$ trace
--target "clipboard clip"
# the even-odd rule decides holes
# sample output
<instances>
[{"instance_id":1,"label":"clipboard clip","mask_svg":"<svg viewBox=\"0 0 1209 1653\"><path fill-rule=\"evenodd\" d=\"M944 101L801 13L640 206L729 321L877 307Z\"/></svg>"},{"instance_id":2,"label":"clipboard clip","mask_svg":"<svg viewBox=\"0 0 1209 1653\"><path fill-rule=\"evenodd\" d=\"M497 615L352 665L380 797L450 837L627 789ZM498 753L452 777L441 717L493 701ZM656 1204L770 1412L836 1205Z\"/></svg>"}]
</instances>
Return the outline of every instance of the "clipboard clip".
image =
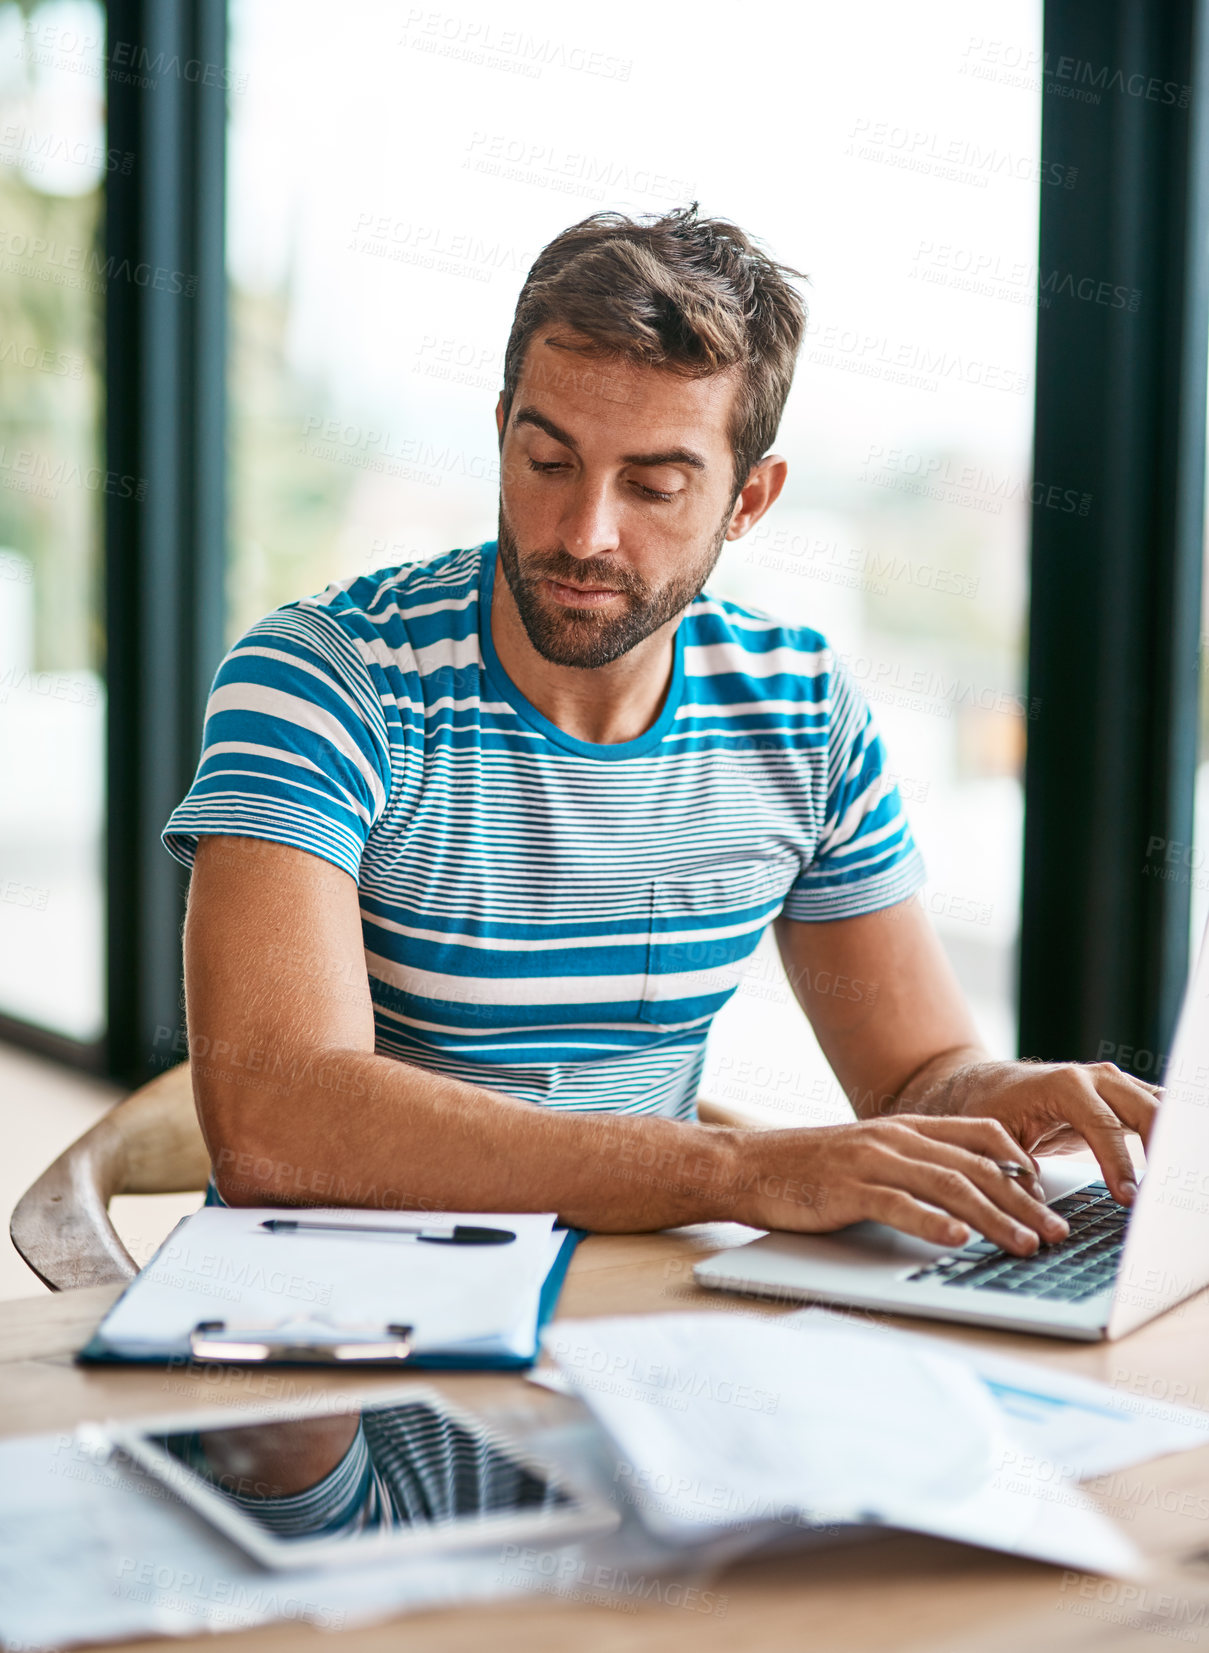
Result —
<instances>
[{"instance_id":1,"label":"clipboard clip","mask_svg":"<svg viewBox=\"0 0 1209 1653\"><path fill-rule=\"evenodd\" d=\"M326 1321L294 1318L269 1326L231 1326L222 1320L199 1321L189 1336L191 1358L198 1362L311 1364L404 1363L412 1355L414 1326L389 1322L384 1328L365 1325L334 1325Z\"/></svg>"}]
</instances>

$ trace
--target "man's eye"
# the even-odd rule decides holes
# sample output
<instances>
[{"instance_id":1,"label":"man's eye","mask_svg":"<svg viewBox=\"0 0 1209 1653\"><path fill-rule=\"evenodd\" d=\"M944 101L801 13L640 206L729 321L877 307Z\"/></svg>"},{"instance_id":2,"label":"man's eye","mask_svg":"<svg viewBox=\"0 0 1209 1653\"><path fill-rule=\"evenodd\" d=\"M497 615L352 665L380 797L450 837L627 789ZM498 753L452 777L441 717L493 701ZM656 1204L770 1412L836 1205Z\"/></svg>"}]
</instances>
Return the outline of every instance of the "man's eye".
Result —
<instances>
[{"instance_id":1,"label":"man's eye","mask_svg":"<svg viewBox=\"0 0 1209 1653\"><path fill-rule=\"evenodd\" d=\"M536 473L549 475L567 468L566 463L561 461L539 461L530 457L527 461L530 470ZM669 501L676 497L676 492L661 491L635 481L632 485L644 497L652 500Z\"/></svg>"}]
</instances>

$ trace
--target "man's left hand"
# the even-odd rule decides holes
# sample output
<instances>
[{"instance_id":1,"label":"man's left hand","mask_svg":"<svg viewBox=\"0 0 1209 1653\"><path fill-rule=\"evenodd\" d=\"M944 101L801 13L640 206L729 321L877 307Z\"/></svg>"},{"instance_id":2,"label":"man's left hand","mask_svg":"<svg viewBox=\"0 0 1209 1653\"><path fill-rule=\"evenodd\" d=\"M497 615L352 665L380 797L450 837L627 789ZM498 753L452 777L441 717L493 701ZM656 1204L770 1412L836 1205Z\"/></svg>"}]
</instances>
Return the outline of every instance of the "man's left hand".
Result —
<instances>
[{"instance_id":1,"label":"man's left hand","mask_svg":"<svg viewBox=\"0 0 1209 1653\"><path fill-rule=\"evenodd\" d=\"M1113 1197L1128 1205L1136 1192L1136 1177L1125 1136L1134 1130L1147 1144L1160 1093L1155 1085L1130 1077L1111 1062L1081 1063L993 1060L987 1055L951 964L921 903L913 898L888 908L851 918L805 923L778 917L774 931L794 991L859 1118L898 1114L980 1117L1000 1122L1028 1154L1093 1150Z\"/></svg>"},{"instance_id":2,"label":"man's left hand","mask_svg":"<svg viewBox=\"0 0 1209 1653\"><path fill-rule=\"evenodd\" d=\"M1157 1112L1160 1088L1126 1074L1110 1061L1085 1064L1030 1061L978 1062L960 1069L939 1089L941 1096L952 1085L943 1112L998 1120L1029 1154L1078 1152L1090 1146L1113 1196L1120 1204L1130 1205L1137 1191L1136 1174L1125 1136L1135 1131L1146 1146Z\"/></svg>"}]
</instances>

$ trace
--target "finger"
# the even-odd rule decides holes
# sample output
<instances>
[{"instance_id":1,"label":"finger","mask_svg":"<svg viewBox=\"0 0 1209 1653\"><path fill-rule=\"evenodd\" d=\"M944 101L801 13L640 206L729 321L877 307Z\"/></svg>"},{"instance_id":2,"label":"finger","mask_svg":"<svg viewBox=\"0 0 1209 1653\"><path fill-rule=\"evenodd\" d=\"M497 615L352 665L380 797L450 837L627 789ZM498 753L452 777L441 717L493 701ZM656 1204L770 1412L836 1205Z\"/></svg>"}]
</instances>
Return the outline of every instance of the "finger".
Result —
<instances>
[{"instance_id":1,"label":"finger","mask_svg":"<svg viewBox=\"0 0 1209 1653\"><path fill-rule=\"evenodd\" d=\"M1110 1063L1092 1065L1088 1072L1100 1097L1127 1127L1137 1132L1146 1146L1158 1111L1157 1088L1148 1086L1126 1074Z\"/></svg>"},{"instance_id":2,"label":"finger","mask_svg":"<svg viewBox=\"0 0 1209 1653\"><path fill-rule=\"evenodd\" d=\"M900 1122L933 1141L950 1143L989 1159L1017 1163L1027 1174L1027 1182L1035 1184L1034 1196L1044 1201L1044 1194L1039 1181L1036 1161L999 1121L982 1118L916 1116L900 1116Z\"/></svg>"},{"instance_id":3,"label":"finger","mask_svg":"<svg viewBox=\"0 0 1209 1653\"><path fill-rule=\"evenodd\" d=\"M1032 1143L1032 1152L1035 1157L1040 1158L1072 1153L1085 1153L1087 1145L1080 1133L1065 1122L1059 1122L1039 1132Z\"/></svg>"},{"instance_id":4,"label":"finger","mask_svg":"<svg viewBox=\"0 0 1209 1653\"><path fill-rule=\"evenodd\" d=\"M1089 1104L1082 1118L1076 1118L1072 1112L1071 1123L1080 1133L1096 1157L1113 1198L1122 1205L1131 1205L1137 1193L1136 1173L1126 1140L1126 1131L1113 1111L1097 1099Z\"/></svg>"},{"instance_id":5,"label":"finger","mask_svg":"<svg viewBox=\"0 0 1209 1653\"><path fill-rule=\"evenodd\" d=\"M936 1205L951 1215L969 1224L988 1239L1017 1255L1031 1255L1040 1245L1039 1229L1009 1214L996 1202L987 1196L961 1171L930 1159L901 1156L887 1151L887 1159L898 1163L881 1162L870 1171L876 1182L902 1188L917 1198ZM1010 1185L1010 1179L1004 1178L1005 1185Z\"/></svg>"},{"instance_id":6,"label":"finger","mask_svg":"<svg viewBox=\"0 0 1209 1653\"><path fill-rule=\"evenodd\" d=\"M1034 1194L1023 1180L1018 1181L1003 1173L996 1161L981 1153L974 1153L942 1141L935 1141L930 1144L931 1153L937 1161L964 1175L995 1205L1016 1221L1036 1231L1046 1243L1054 1243L1066 1237L1070 1227L1063 1218L1048 1206L1041 1183L1035 1178L1029 1179L1036 1189Z\"/></svg>"},{"instance_id":7,"label":"finger","mask_svg":"<svg viewBox=\"0 0 1209 1653\"><path fill-rule=\"evenodd\" d=\"M865 1190L865 1207L868 1218L888 1224L904 1232L937 1245L961 1247L972 1237L966 1224L921 1202L897 1187L870 1185Z\"/></svg>"},{"instance_id":8,"label":"finger","mask_svg":"<svg viewBox=\"0 0 1209 1653\"><path fill-rule=\"evenodd\" d=\"M995 1165L996 1160L1020 1167L1025 1175L1019 1179L1019 1186L1038 1205L1045 1204L1045 1191L1037 1171L1037 1162L996 1119L922 1119L917 1127L912 1116L909 1122L919 1136L925 1136L932 1142L977 1155L1000 1182L1012 1182ZM901 1152L912 1152L907 1141L900 1141ZM953 1160L946 1160L946 1164L954 1164ZM1040 1233L1039 1222L1034 1225Z\"/></svg>"},{"instance_id":9,"label":"finger","mask_svg":"<svg viewBox=\"0 0 1209 1653\"><path fill-rule=\"evenodd\" d=\"M1064 1076L1065 1082L1055 1097L1055 1113L1059 1113L1068 1127L1079 1134L1095 1156L1111 1194L1121 1204L1130 1205L1137 1193L1137 1177L1126 1139L1131 1128L1098 1092L1095 1083L1097 1077L1107 1080L1120 1073L1111 1063L1069 1068Z\"/></svg>"}]
</instances>

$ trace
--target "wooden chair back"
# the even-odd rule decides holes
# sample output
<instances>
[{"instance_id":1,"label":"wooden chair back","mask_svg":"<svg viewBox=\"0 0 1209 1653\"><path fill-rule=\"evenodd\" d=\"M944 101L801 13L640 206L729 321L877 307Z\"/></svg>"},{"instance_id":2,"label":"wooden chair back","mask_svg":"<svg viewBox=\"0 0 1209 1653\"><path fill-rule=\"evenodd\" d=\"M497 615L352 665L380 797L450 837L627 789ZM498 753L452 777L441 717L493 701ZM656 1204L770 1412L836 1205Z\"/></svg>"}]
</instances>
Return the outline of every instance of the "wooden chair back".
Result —
<instances>
[{"instance_id":1,"label":"wooden chair back","mask_svg":"<svg viewBox=\"0 0 1209 1653\"><path fill-rule=\"evenodd\" d=\"M114 1229L107 1209L115 1194L185 1192L205 1188L211 1167L196 1115L188 1062L158 1076L122 1100L53 1162L20 1199L11 1217L10 1232L16 1249L35 1274L54 1290L128 1281L139 1268Z\"/></svg>"}]
</instances>

